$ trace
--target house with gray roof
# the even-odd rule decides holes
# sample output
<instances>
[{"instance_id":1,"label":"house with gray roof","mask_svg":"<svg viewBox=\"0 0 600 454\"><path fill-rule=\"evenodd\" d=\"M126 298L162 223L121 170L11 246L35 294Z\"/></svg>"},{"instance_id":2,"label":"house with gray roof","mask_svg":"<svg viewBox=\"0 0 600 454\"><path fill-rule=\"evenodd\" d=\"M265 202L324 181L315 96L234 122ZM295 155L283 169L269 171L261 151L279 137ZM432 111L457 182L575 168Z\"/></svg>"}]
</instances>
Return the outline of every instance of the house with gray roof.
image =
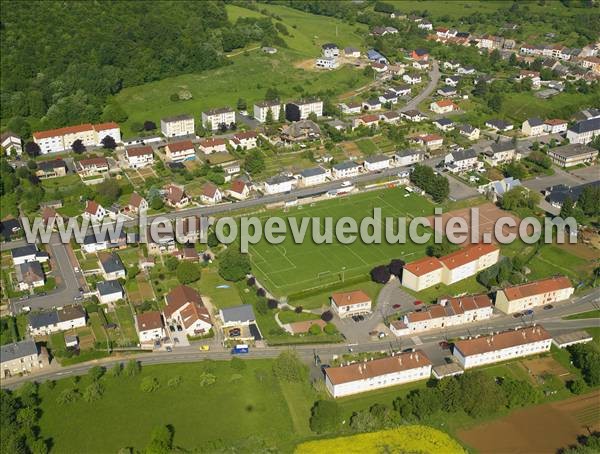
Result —
<instances>
[{"instance_id":1,"label":"house with gray roof","mask_svg":"<svg viewBox=\"0 0 600 454\"><path fill-rule=\"evenodd\" d=\"M345 161L340 163L336 164L332 167L332 177L335 179L345 178L355 176L359 174L363 170L362 166L353 161Z\"/></svg>"},{"instance_id":2,"label":"house with gray roof","mask_svg":"<svg viewBox=\"0 0 600 454\"><path fill-rule=\"evenodd\" d=\"M15 274L19 289L23 291L30 290L37 287L42 287L45 282L45 277L43 269L39 261L32 261L19 264L15 268Z\"/></svg>"},{"instance_id":3,"label":"house with gray roof","mask_svg":"<svg viewBox=\"0 0 600 454\"><path fill-rule=\"evenodd\" d=\"M316 167L310 168L302 170L299 175L299 181L301 185L305 187L325 183L327 178L330 174L330 171L323 168L323 167L318 166Z\"/></svg>"},{"instance_id":4,"label":"house with gray roof","mask_svg":"<svg viewBox=\"0 0 600 454\"><path fill-rule=\"evenodd\" d=\"M517 152L515 144L511 141L505 141L507 140L493 143L488 147L486 148L483 154L484 161L493 166L495 166L508 163L514 160L519 160L522 156Z\"/></svg>"},{"instance_id":5,"label":"house with gray roof","mask_svg":"<svg viewBox=\"0 0 600 454\"><path fill-rule=\"evenodd\" d=\"M252 305L248 304L220 309L219 314L224 327L246 325L254 324L256 320Z\"/></svg>"},{"instance_id":6,"label":"house with gray roof","mask_svg":"<svg viewBox=\"0 0 600 454\"><path fill-rule=\"evenodd\" d=\"M369 156L364 159L363 166L366 171L381 171L390 167L391 159L389 156L383 155L375 155Z\"/></svg>"},{"instance_id":7,"label":"house with gray roof","mask_svg":"<svg viewBox=\"0 0 600 454\"><path fill-rule=\"evenodd\" d=\"M472 149L468 149L464 150L458 150L447 154L444 159L444 165L451 173L458 173L474 169L478 167L478 162L477 153Z\"/></svg>"},{"instance_id":8,"label":"house with gray roof","mask_svg":"<svg viewBox=\"0 0 600 454\"><path fill-rule=\"evenodd\" d=\"M24 374L29 373L49 365L49 360L48 353L45 347L38 347L33 340L29 339L18 342L14 342L0 346L0 377L7 378Z\"/></svg>"},{"instance_id":9,"label":"house with gray roof","mask_svg":"<svg viewBox=\"0 0 600 454\"><path fill-rule=\"evenodd\" d=\"M99 301L103 304L106 304L114 302L124 298L124 293L123 288L118 280L106 280L108 281L99 282L96 288Z\"/></svg>"},{"instance_id":10,"label":"house with gray roof","mask_svg":"<svg viewBox=\"0 0 600 454\"><path fill-rule=\"evenodd\" d=\"M105 279L110 280L121 278L125 278L126 273L126 269L119 256L115 253L100 253L99 256L99 260L102 271Z\"/></svg>"},{"instance_id":11,"label":"house with gray roof","mask_svg":"<svg viewBox=\"0 0 600 454\"><path fill-rule=\"evenodd\" d=\"M45 335L60 331L65 331L81 327L85 327L87 318L85 309L80 305L75 304L48 311L33 312L28 315L28 331L32 336Z\"/></svg>"}]
</instances>

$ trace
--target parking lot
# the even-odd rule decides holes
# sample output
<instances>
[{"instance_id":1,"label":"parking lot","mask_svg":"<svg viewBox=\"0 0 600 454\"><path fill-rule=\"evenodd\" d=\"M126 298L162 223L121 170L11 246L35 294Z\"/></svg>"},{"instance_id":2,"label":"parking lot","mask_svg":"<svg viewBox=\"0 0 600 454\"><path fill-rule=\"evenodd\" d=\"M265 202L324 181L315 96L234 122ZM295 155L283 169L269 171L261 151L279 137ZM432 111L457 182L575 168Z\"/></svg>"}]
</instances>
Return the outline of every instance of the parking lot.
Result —
<instances>
[{"instance_id":1,"label":"parking lot","mask_svg":"<svg viewBox=\"0 0 600 454\"><path fill-rule=\"evenodd\" d=\"M185 347L190 345L186 334L182 328L181 332L178 328L182 326L172 324L167 326L167 331L170 338L173 346L178 347Z\"/></svg>"}]
</instances>

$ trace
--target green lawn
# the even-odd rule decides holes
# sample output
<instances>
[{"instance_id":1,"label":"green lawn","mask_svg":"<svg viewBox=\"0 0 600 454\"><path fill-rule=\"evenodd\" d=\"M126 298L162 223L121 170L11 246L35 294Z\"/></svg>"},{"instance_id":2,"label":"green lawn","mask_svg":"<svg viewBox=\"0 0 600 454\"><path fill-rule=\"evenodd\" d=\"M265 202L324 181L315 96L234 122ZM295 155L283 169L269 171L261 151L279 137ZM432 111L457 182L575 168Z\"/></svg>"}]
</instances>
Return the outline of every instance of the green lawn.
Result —
<instances>
[{"instance_id":1,"label":"green lawn","mask_svg":"<svg viewBox=\"0 0 600 454\"><path fill-rule=\"evenodd\" d=\"M554 245L545 245L538 254L531 259L527 265L531 272L528 276L529 280L539 279L558 274L566 275L577 282L583 277L590 264L589 261L569 253L565 250Z\"/></svg>"},{"instance_id":2,"label":"green lawn","mask_svg":"<svg viewBox=\"0 0 600 454\"><path fill-rule=\"evenodd\" d=\"M355 142L361 152L368 156L374 154L378 149L377 145L371 139L367 138L359 140Z\"/></svg>"},{"instance_id":3,"label":"green lawn","mask_svg":"<svg viewBox=\"0 0 600 454\"><path fill-rule=\"evenodd\" d=\"M568 320L589 319L596 318L600 318L600 310L591 310L591 311L570 315L566 317L562 319Z\"/></svg>"},{"instance_id":4,"label":"green lawn","mask_svg":"<svg viewBox=\"0 0 600 454\"><path fill-rule=\"evenodd\" d=\"M408 241L404 244L389 244L385 239L385 226L382 226L382 244L365 244L359 239L349 246L335 241L331 244L317 244L313 243L308 230L308 237L300 244L295 244L290 231L283 243L276 245L263 241L249 248L254 271L259 279L273 293L278 296L291 295L298 292L335 285L342 286L343 281L365 277L372 267L387 263L393 258L400 258L406 261L412 261L425 255L426 245L419 245ZM404 189L398 188L354 195L350 197L331 200L318 203L313 206L299 206L286 213L280 212L269 213L269 216L296 217L297 223L301 222L300 217L332 217L334 225L340 217L351 216L360 223L363 218L373 215L373 208L378 207L382 208L382 218L391 217L426 215L432 214L434 205L423 197L412 195L406 198Z\"/></svg>"},{"instance_id":5,"label":"green lawn","mask_svg":"<svg viewBox=\"0 0 600 454\"><path fill-rule=\"evenodd\" d=\"M288 323L292 323L300 321L314 320L319 318L319 315L313 313L305 312L297 313L291 310L283 310L279 312L278 317L281 323L287 324Z\"/></svg>"},{"instance_id":6,"label":"green lawn","mask_svg":"<svg viewBox=\"0 0 600 454\"><path fill-rule=\"evenodd\" d=\"M150 439L151 431L158 425L172 425L174 429L174 445L190 450L203 447L209 452L222 443L226 446L246 443L248 438L264 440L265 446L276 451L288 446L287 450L309 434L307 423L311 406L316 398L309 384L281 384L272 376L270 360L245 361L246 367L243 371L233 370L228 362L204 362L155 366L144 366L140 375L135 377L102 378L106 393L99 401L88 403L82 400L61 406L55 400L62 390L72 386L72 380L59 380L53 391L43 385L40 393L42 398L40 428L43 436L52 438L54 452L76 452L97 453L116 452L127 445L142 451ZM159 390L146 394L140 390L140 382L145 377L155 377L160 385ZM204 371L216 376L216 383L204 387L200 384L199 377ZM181 384L175 388L168 387L169 378L181 376ZM87 376L76 386L82 391L89 383Z\"/></svg>"},{"instance_id":7,"label":"green lawn","mask_svg":"<svg viewBox=\"0 0 600 454\"><path fill-rule=\"evenodd\" d=\"M218 274L216 266L211 266L209 267L203 268L200 281L195 286L204 298L204 296L209 297L216 309L240 305L242 302L235 286L231 283L224 280Z\"/></svg>"},{"instance_id":8,"label":"green lawn","mask_svg":"<svg viewBox=\"0 0 600 454\"><path fill-rule=\"evenodd\" d=\"M331 290L324 290L313 294L296 299L291 300L290 303L295 306L301 306L305 309L314 309L326 307L329 307L329 298L332 292ZM350 291L358 289L362 290L370 296L372 301L372 305L376 306L377 296L383 286L380 284L376 283L365 277L365 281L342 286L335 289L336 292L341 292Z\"/></svg>"},{"instance_id":9,"label":"green lawn","mask_svg":"<svg viewBox=\"0 0 600 454\"><path fill-rule=\"evenodd\" d=\"M122 335L127 340L132 344L136 344L138 341L137 331L136 331L132 312L128 304L124 305L118 306L115 309L115 314L119 324Z\"/></svg>"}]
</instances>

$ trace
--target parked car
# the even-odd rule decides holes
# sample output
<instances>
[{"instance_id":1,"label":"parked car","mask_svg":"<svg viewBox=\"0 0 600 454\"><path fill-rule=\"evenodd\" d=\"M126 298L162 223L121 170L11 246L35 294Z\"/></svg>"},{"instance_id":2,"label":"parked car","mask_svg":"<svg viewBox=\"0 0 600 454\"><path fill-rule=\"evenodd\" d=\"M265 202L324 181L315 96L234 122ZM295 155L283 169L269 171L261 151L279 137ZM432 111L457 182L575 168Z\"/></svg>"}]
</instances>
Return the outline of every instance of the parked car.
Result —
<instances>
[{"instance_id":1,"label":"parked car","mask_svg":"<svg viewBox=\"0 0 600 454\"><path fill-rule=\"evenodd\" d=\"M202 345L198 348L202 351L208 351L210 350L210 346L208 345Z\"/></svg>"},{"instance_id":2,"label":"parked car","mask_svg":"<svg viewBox=\"0 0 600 454\"><path fill-rule=\"evenodd\" d=\"M177 325L177 331L181 332L182 330L183 332L183 329L181 325Z\"/></svg>"},{"instance_id":3,"label":"parked car","mask_svg":"<svg viewBox=\"0 0 600 454\"><path fill-rule=\"evenodd\" d=\"M168 346L166 346L166 351L168 352L172 352L172 347Z\"/></svg>"},{"instance_id":4,"label":"parked car","mask_svg":"<svg viewBox=\"0 0 600 454\"><path fill-rule=\"evenodd\" d=\"M543 308L544 310L548 310L553 309L554 306L551 304L547 304L549 305L545 305Z\"/></svg>"},{"instance_id":5,"label":"parked car","mask_svg":"<svg viewBox=\"0 0 600 454\"><path fill-rule=\"evenodd\" d=\"M391 307L394 309L398 309L401 308L401 304L395 304Z\"/></svg>"},{"instance_id":6,"label":"parked car","mask_svg":"<svg viewBox=\"0 0 600 454\"><path fill-rule=\"evenodd\" d=\"M416 306L424 304L423 303L423 302L419 300L415 300L413 304Z\"/></svg>"},{"instance_id":7,"label":"parked car","mask_svg":"<svg viewBox=\"0 0 600 454\"><path fill-rule=\"evenodd\" d=\"M175 327L173 325L169 325L169 328L171 332L175 332Z\"/></svg>"},{"instance_id":8,"label":"parked car","mask_svg":"<svg viewBox=\"0 0 600 454\"><path fill-rule=\"evenodd\" d=\"M437 344L443 349L449 349L449 343L446 341L441 341Z\"/></svg>"}]
</instances>

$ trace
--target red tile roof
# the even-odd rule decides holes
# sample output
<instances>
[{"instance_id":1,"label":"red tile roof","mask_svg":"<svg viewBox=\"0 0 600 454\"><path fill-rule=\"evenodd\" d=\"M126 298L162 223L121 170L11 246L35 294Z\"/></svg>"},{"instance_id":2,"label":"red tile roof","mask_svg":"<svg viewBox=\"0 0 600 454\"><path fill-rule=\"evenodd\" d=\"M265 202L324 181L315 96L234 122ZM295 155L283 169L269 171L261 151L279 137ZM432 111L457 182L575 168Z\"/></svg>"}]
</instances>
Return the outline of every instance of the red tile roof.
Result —
<instances>
[{"instance_id":1,"label":"red tile roof","mask_svg":"<svg viewBox=\"0 0 600 454\"><path fill-rule=\"evenodd\" d=\"M108 167L108 162L106 158L102 157L95 157L91 158L83 159L77 162L80 168L94 167Z\"/></svg>"},{"instance_id":2,"label":"red tile roof","mask_svg":"<svg viewBox=\"0 0 600 454\"><path fill-rule=\"evenodd\" d=\"M167 192L166 196L168 200L169 201L174 204L178 203L185 197L185 193L184 189L178 186L171 184L167 186L166 191Z\"/></svg>"},{"instance_id":3,"label":"red tile roof","mask_svg":"<svg viewBox=\"0 0 600 454\"><path fill-rule=\"evenodd\" d=\"M98 203L93 200L88 200L87 202L86 200L86 205L85 212L86 212L92 215L95 215L100 207Z\"/></svg>"},{"instance_id":4,"label":"red tile roof","mask_svg":"<svg viewBox=\"0 0 600 454\"><path fill-rule=\"evenodd\" d=\"M145 145L147 146L141 146L137 147L127 148L126 151L127 156L136 156L151 155L153 154L153 150L151 146Z\"/></svg>"},{"instance_id":5,"label":"red tile roof","mask_svg":"<svg viewBox=\"0 0 600 454\"><path fill-rule=\"evenodd\" d=\"M435 257L424 257L424 258L414 261L405 265L403 269L408 271L414 275L419 277L440 269L443 267L440 261Z\"/></svg>"},{"instance_id":6,"label":"red tile roof","mask_svg":"<svg viewBox=\"0 0 600 454\"><path fill-rule=\"evenodd\" d=\"M137 320L137 324L139 331L146 331L161 328L164 326L160 312L156 311L151 311L140 314L136 316Z\"/></svg>"},{"instance_id":7,"label":"red tile roof","mask_svg":"<svg viewBox=\"0 0 600 454\"><path fill-rule=\"evenodd\" d=\"M33 134L34 139L41 139L58 136L63 136L67 134L78 133L76 132L93 131L93 126L89 123L78 125L43 131L35 132Z\"/></svg>"},{"instance_id":8,"label":"red tile roof","mask_svg":"<svg viewBox=\"0 0 600 454\"><path fill-rule=\"evenodd\" d=\"M337 292L332 294L331 297L336 306L340 307L343 306L348 306L368 302L372 300L364 291L360 290L354 290L356 291L344 292Z\"/></svg>"},{"instance_id":9,"label":"red tile roof","mask_svg":"<svg viewBox=\"0 0 600 454\"><path fill-rule=\"evenodd\" d=\"M439 107L456 106L454 102L451 100L445 99L443 100L437 101L435 104Z\"/></svg>"},{"instance_id":10,"label":"red tile roof","mask_svg":"<svg viewBox=\"0 0 600 454\"><path fill-rule=\"evenodd\" d=\"M560 119L549 119L544 122L545 124L553 126L565 124L567 124L567 121Z\"/></svg>"},{"instance_id":11,"label":"red tile roof","mask_svg":"<svg viewBox=\"0 0 600 454\"><path fill-rule=\"evenodd\" d=\"M413 353L403 353L388 357L377 359L371 361L354 363L346 366L325 368L325 372L331 382L335 385L357 381L376 377L397 372L423 367L430 366L431 363L427 356L421 351L417 351Z\"/></svg>"},{"instance_id":12,"label":"red tile roof","mask_svg":"<svg viewBox=\"0 0 600 454\"><path fill-rule=\"evenodd\" d=\"M170 291L166 296L167 305L164 310L165 315L169 317L176 311L183 307L188 303L196 303L203 304L200 294L195 290L190 287L183 285L179 285Z\"/></svg>"},{"instance_id":13,"label":"red tile roof","mask_svg":"<svg viewBox=\"0 0 600 454\"><path fill-rule=\"evenodd\" d=\"M139 208L140 205L144 199L144 198L139 195L138 193L134 192L131 196L129 201L129 205L135 207L135 208Z\"/></svg>"},{"instance_id":14,"label":"red tile roof","mask_svg":"<svg viewBox=\"0 0 600 454\"><path fill-rule=\"evenodd\" d=\"M240 180L235 180L231 185L231 191L236 192L234 193L242 194L246 185L244 181Z\"/></svg>"},{"instance_id":15,"label":"red tile roof","mask_svg":"<svg viewBox=\"0 0 600 454\"><path fill-rule=\"evenodd\" d=\"M203 187L203 192L201 193L205 196L210 198L214 198L218 190L218 187L213 184L210 183L206 183Z\"/></svg>"},{"instance_id":16,"label":"red tile roof","mask_svg":"<svg viewBox=\"0 0 600 454\"><path fill-rule=\"evenodd\" d=\"M532 326L503 332L497 334L459 341L455 342L455 347L466 357L509 348L541 341L551 339L550 334L541 326Z\"/></svg>"},{"instance_id":17,"label":"red tile roof","mask_svg":"<svg viewBox=\"0 0 600 454\"><path fill-rule=\"evenodd\" d=\"M379 122L379 116L374 114L367 114L369 115L364 115L358 118L362 121L365 123Z\"/></svg>"},{"instance_id":18,"label":"red tile roof","mask_svg":"<svg viewBox=\"0 0 600 454\"><path fill-rule=\"evenodd\" d=\"M104 123L93 125L93 127L95 131L99 131L111 129L119 129L119 125L117 123L113 122L107 122L105 123Z\"/></svg>"},{"instance_id":19,"label":"red tile roof","mask_svg":"<svg viewBox=\"0 0 600 454\"><path fill-rule=\"evenodd\" d=\"M553 277L515 286L509 287L502 289L508 301L517 300L523 298L547 293L569 288L573 286L570 281L566 276L555 276Z\"/></svg>"},{"instance_id":20,"label":"red tile roof","mask_svg":"<svg viewBox=\"0 0 600 454\"><path fill-rule=\"evenodd\" d=\"M193 150L194 146L192 142L188 140L184 141L176 142L174 142L167 144L167 148L168 148L170 152L176 152L188 150Z\"/></svg>"},{"instance_id":21,"label":"red tile roof","mask_svg":"<svg viewBox=\"0 0 600 454\"><path fill-rule=\"evenodd\" d=\"M479 259L479 258L491 253L500 250L495 244L488 244L482 243L480 244L473 244L440 258L440 262L448 269L454 269Z\"/></svg>"},{"instance_id":22,"label":"red tile roof","mask_svg":"<svg viewBox=\"0 0 600 454\"><path fill-rule=\"evenodd\" d=\"M209 138L211 139L206 139L200 142L199 145L204 148L207 148L221 146L226 144L226 142L224 139L216 138Z\"/></svg>"},{"instance_id":23,"label":"red tile roof","mask_svg":"<svg viewBox=\"0 0 600 454\"><path fill-rule=\"evenodd\" d=\"M236 139L241 140L253 138L257 138L258 136L258 134L254 131L244 131L246 132L241 132L234 135L233 137Z\"/></svg>"}]
</instances>

